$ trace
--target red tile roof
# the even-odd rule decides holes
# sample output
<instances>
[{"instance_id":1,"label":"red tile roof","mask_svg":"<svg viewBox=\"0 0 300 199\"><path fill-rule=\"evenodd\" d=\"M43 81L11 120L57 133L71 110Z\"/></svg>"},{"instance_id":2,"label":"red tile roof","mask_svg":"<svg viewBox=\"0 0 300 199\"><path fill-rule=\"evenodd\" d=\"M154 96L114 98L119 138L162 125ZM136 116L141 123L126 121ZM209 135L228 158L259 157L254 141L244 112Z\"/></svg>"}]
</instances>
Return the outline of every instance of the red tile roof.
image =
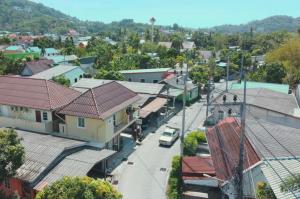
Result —
<instances>
[{"instance_id":1,"label":"red tile roof","mask_svg":"<svg viewBox=\"0 0 300 199\"><path fill-rule=\"evenodd\" d=\"M207 138L213 162L216 172L217 177L223 180L226 180L233 176L236 167L238 163L239 158L240 130L240 126L238 122L237 122L235 118L226 118L218 123L217 125L212 128L208 129ZM260 161L259 157L246 137L245 142L245 147L246 151L245 155L244 168L246 169Z\"/></svg>"},{"instance_id":2,"label":"red tile roof","mask_svg":"<svg viewBox=\"0 0 300 199\"><path fill-rule=\"evenodd\" d=\"M216 174L215 169L213 165L213 162L211 157L205 157L193 156L191 157L184 157L182 161L182 169L183 179L196 179L207 178L202 174L207 174L211 176L215 176Z\"/></svg>"},{"instance_id":3,"label":"red tile roof","mask_svg":"<svg viewBox=\"0 0 300 199\"><path fill-rule=\"evenodd\" d=\"M109 83L90 89L84 93L79 97L72 102L61 109L59 113L63 114L68 115L98 119L104 119L116 112L121 110L132 104L141 98L134 92L130 90L118 83L113 81Z\"/></svg>"},{"instance_id":4,"label":"red tile roof","mask_svg":"<svg viewBox=\"0 0 300 199\"><path fill-rule=\"evenodd\" d=\"M26 62L25 66L29 69L31 70L33 75L41 72L46 70L50 68L53 63L54 65L54 61L52 60L44 59L43 59L36 61Z\"/></svg>"},{"instance_id":5,"label":"red tile roof","mask_svg":"<svg viewBox=\"0 0 300 199\"><path fill-rule=\"evenodd\" d=\"M37 109L46 110L54 110L67 104L75 98L81 94L79 92L57 84L51 81L44 80L40 79L36 79L17 77L0 76L0 104L7 105L19 106Z\"/></svg>"}]
</instances>

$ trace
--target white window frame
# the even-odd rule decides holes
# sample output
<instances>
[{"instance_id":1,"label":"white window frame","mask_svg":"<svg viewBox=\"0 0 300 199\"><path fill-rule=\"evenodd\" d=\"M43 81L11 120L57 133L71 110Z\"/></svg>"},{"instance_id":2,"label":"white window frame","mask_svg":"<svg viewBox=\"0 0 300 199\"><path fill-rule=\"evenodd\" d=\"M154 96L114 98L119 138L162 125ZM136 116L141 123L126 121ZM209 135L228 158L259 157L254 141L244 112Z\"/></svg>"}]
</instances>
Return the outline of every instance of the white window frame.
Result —
<instances>
[{"instance_id":1,"label":"white window frame","mask_svg":"<svg viewBox=\"0 0 300 199\"><path fill-rule=\"evenodd\" d=\"M78 117L77 120L77 127L80 128L85 128L86 126L85 122L85 118L81 117ZM83 122L83 126L80 126L80 122L81 124L80 120L84 121Z\"/></svg>"}]
</instances>

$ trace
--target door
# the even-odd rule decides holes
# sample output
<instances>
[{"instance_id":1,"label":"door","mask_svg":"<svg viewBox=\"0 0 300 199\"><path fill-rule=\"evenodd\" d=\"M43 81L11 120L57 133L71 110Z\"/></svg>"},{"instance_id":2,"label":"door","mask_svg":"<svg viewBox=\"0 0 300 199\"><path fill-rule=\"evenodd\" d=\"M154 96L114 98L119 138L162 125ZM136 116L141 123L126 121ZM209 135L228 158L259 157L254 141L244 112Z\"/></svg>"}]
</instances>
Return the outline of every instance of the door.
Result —
<instances>
[{"instance_id":1,"label":"door","mask_svg":"<svg viewBox=\"0 0 300 199\"><path fill-rule=\"evenodd\" d=\"M37 111L35 112L36 118L36 122L39 122L40 124L41 120L41 111Z\"/></svg>"}]
</instances>

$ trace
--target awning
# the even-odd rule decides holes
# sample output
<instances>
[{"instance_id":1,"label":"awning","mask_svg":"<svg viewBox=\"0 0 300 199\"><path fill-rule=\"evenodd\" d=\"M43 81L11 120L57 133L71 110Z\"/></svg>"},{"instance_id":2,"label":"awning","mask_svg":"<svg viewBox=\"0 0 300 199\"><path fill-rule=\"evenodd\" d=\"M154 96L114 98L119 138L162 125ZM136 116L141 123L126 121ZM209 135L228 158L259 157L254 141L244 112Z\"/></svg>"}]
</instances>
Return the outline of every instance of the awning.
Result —
<instances>
[{"instance_id":1,"label":"awning","mask_svg":"<svg viewBox=\"0 0 300 199\"><path fill-rule=\"evenodd\" d=\"M140 116L141 118L145 118L152 113L156 112L162 108L167 102L167 99L158 97L156 98L151 102L140 110Z\"/></svg>"},{"instance_id":2,"label":"awning","mask_svg":"<svg viewBox=\"0 0 300 199\"><path fill-rule=\"evenodd\" d=\"M177 97L183 94L184 91L180 89L170 88L168 92L167 90L160 94L163 96L166 97Z\"/></svg>"},{"instance_id":3,"label":"awning","mask_svg":"<svg viewBox=\"0 0 300 199\"><path fill-rule=\"evenodd\" d=\"M65 176L77 177L86 176L89 171L94 167L94 165L108 158L117 152L115 151L104 149L100 151L88 149L84 149L84 150L78 152L70 155L68 156L64 159L51 170L40 182L34 186L34 190L40 191L41 190L46 186L50 185L56 181L61 179Z\"/></svg>"}]
</instances>

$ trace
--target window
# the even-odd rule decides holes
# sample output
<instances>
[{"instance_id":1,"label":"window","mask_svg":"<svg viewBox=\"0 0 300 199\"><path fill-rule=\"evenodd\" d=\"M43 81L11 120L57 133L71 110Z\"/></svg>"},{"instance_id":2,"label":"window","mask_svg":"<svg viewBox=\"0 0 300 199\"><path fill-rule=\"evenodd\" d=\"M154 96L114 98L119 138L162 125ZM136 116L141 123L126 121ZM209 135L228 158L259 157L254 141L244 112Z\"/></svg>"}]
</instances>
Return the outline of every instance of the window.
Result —
<instances>
[{"instance_id":1,"label":"window","mask_svg":"<svg viewBox=\"0 0 300 199\"><path fill-rule=\"evenodd\" d=\"M76 83L77 82L77 78L75 78L74 82Z\"/></svg>"},{"instance_id":2,"label":"window","mask_svg":"<svg viewBox=\"0 0 300 199\"><path fill-rule=\"evenodd\" d=\"M48 120L48 116L47 112L43 112L43 120L46 121Z\"/></svg>"},{"instance_id":3,"label":"window","mask_svg":"<svg viewBox=\"0 0 300 199\"><path fill-rule=\"evenodd\" d=\"M130 78L128 78L128 81L131 82L133 80Z\"/></svg>"},{"instance_id":4,"label":"window","mask_svg":"<svg viewBox=\"0 0 300 199\"><path fill-rule=\"evenodd\" d=\"M79 76L80 80L83 76L81 75Z\"/></svg>"},{"instance_id":5,"label":"window","mask_svg":"<svg viewBox=\"0 0 300 199\"><path fill-rule=\"evenodd\" d=\"M79 117L78 120L78 127L83 128L85 128L85 119L81 117Z\"/></svg>"},{"instance_id":6,"label":"window","mask_svg":"<svg viewBox=\"0 0 300 199\"><path fill-rule=\"evenodd\" d=\"M140 79L141 84L142 83L145 83L145 79Z\"/></svg>"},{"instance_id":7,"label":"window","mask_svg":"<svg viewBox=\"0 0 300 199\"><path fill-rule=\"evenodd\" d=\"M153 80L153 83L158 83L158 80Z\"/></svg>"}]
</instances>

